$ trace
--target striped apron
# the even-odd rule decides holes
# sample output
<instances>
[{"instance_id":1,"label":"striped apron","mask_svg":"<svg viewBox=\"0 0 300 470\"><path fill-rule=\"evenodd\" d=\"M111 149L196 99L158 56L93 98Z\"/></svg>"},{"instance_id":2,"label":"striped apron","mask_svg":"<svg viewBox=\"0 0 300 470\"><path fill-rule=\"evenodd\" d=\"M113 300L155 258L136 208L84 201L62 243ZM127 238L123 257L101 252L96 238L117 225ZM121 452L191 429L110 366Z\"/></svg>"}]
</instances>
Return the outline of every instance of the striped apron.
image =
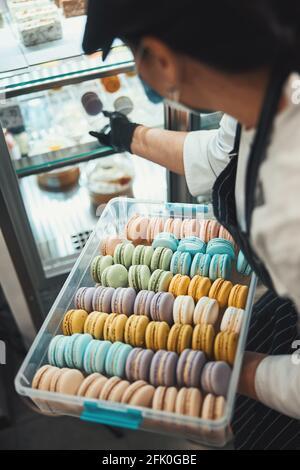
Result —
<instances>
[{"instance_id":1,"label":"striped apron","mask_svg":"<svg viewBox=\"0 0 300 470\"><path fill-rule=\"evenodd\" d=\"M274 291L269 274L252 249L249 241L250 226L247 235L240 230L236 214L235 190L238 156L241 128L238 126L235 144L230 163L217 179L213 191L213 203L215 215L219 221L232 235L243 251L249 263L261 281L269 290L254 307L247 343L247 350L272 355L290 354L295 351L291 349L293 341L297 338L297 313L293 305L290 301L278 297ZM238 396L236 403L232 426L235 438L235 449L300 449L300 421L285 416L269 408L258 402L242 396ZM251 180L252 194L248 185L246 206L247 219L251 221L251 213L254 207L255 189L261 156L256 155L249 166L247 176Z\"/></svg>"}]
</instances>

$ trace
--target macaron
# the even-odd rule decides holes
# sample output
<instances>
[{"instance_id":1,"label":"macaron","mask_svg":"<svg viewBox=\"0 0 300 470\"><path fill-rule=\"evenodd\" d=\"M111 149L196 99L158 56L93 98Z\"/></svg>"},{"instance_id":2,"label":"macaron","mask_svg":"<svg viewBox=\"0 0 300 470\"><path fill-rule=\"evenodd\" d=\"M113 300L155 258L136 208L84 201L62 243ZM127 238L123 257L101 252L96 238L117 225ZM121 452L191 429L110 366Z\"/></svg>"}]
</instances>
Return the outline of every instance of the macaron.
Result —
<instances>
[{"instance_id":1,"label":"macaron","mask_svg":"<svg viewBox=\"0 0 300 470\"><path fill-rule=\"evenodd\" d=\"M173 308L173 319L175 323L177 323L191 325L193 324L193 318L195 307L195 303L193 297L189 296L178 296L175 300Z\"/></svg>"},{"instance_id":2,"label":"macaron","mask_svg":"<svg viewBox=\"0 0 300 470\"><path fill-rule=\"evenodd\" d=\"M155 392L155 388L144 381L139 380L128 387L122 397L121 402L122 403L134 406L143 407L151 407L154 393Z\"/></svg>"},{"instance_id":3,"label":"macaron","mask_svg":"<svg viewBox=\"0 0 300 470\"><path fill-rule=\"evenodd\" d=\"M61 339L57 342L54 355L55 359L54 361L56 366L60 368L63 368L67 366L66 360L65 357L65 349L69 341L70 337L71 336L65 336L65 337Z\"/></svg>"},{"instance_id":4,"label":"macaron","mask_svg":"<svg viewBox=\"0 0 300 470\"><path fill-rule=\"evenodd\" d=\"M84 310L89 313L93 310L93 297L96 289L93 287L83 287L78 289L75 295L74 302L76 310L77 309Z\"/></svg>"},{"instance_id":5,"label":"macaron","mask_svg":"<svg viewBox=\"0 0 300 470\"><path fill-rule=\"evenodd\" d=\"M136 245L140 244L144 244L147 240L148 227L150 223L150 219L147 217L135 214L128 221L125 228L125 238L131 241Z\"/></svg>"},{"instance_id":6,"label":"macaron","mask_svg":"<svg viewBox=\"0 0 300 470\"><path fill-rule=\"evenodd\" d=\"M206 362L206 358L205 354L201 351L195 351L190 349L186 349L179 357L176 374L178 387L193 387L200 388L200 381L202 370Z\"/></svg>"},{"instance_id":7,"label":"macaron","mask_svg":"<svg viewBox=\"0 0 300 470\"><path fill-rule=\"evenodd\" d=\"M52 366L57 366L56 361L56 357L55 357L58 344L64 340L64 335L55 335L51 340L49 344L48 349L47 355L49 364Z\"/></svg>"},{"instance_id":8,"label":"macaron","mask_svg":"<svg viewBox=\"0 0 300 470\"><path fill-rule=\"evenodd\" d=\"M176 371L178 359L178 355L174 352L160 350L155 353L151 362L149 378L150 382L154 387L161 386L171 387L176 385Z\"/></svg>"},{"instance_id":9,"label":"macaron","mask_svg":"<svg viewBox=\"0 0 300 470\"><path fill-rule=\"evenodd\" d=\"M159 247L154 250L150 265L150 268L152 272L156 270L157 269L161 269L167 271L170 269L171 262L173 254L173 252L171 249L163 247Z\"/></svg>"},{"instance_id":10,"label":"macaron","mask_svg":"<svg viewBox=\"0 0 300 470\"><path fill-rule=\"evenodd\" d=\"M52 379L53 375L54 372L59 370L58 368L47 364L38 369L33 378L32 383L31 385L33 389L37 389L41 390L48 391L50 387L50 383Z\"/></svg>"},{"instance_id":11,"label":"macaron","mask_svg":"<svg viewBox=\"0 0 300 470\"><path fill-rule=\"evenodd\" d=\"M102 375L98 373L93 373L85 378L81 384L77 392L77 395L82 397L98 399L102 389L105 384L108 380L107 378Z\"/></svg>"},{"instance_id":12,"label":"macaron","mask_svg":"<svg viewBox=\"0 0 300 470\"><path fill-rule=\"evenodd\" d=\"M192 237L188 237L184 238L179 242L178 249L179 252L183 252L190 253L192 257L196 255L196 254L201 253L205 254L206 252L206 244L199 237L191 236Z\"/></svg>"},{"instance_id":13,"label":"macaron","mask_svg":"<svg viewBox=\"0 0 300 470\"><path fill-rule=\"evenodd\" d=\"M123 243L125 242L130 243L129 241L124 239L125 238L120 238L117 236L111 236L113 237L108 237L101 240L100 243L100 248L99 250L101 255L105 256L109 255L113 257L114 255L115 249L118 244Z\"/></svg>"},{"instance_id":14,"label":"macaron","mask_svg":"<svg viewBox=\"0 0 300 470\"><path fill-rule=\"evenodd\" d=\"M158 322L153 321L148 324L146 329L145 336L145 344L146 348L156 351L167 348L167 343L170 330L169 326L166 322L162 321L162 322L158 321Z\"/></svg>"},{"instance_id":15,"label":"macaron","mask_svg":"<svg viewBox=\"0 0 300 470\"><path fill-rule=\"evenodd\" d=\"M211 256L207 254L199 253L198 253L194 256L190 270L190 277L192 278L197 275L199 275L203 277L209 277L209 273L211 260Z\"/></svg>"},{"instance_id":16,"label":"macaron","mask_svg":"<svg viewBox=\"0 0 300 470\"><path fill-rule=\"evenodd\" d=\"M204 367L202 371L201 380L201 386L204 392L226 397L228 390L232 372L230 366L226 362L221 361L217 362L208 362Z\"/></svg>"},{"instance_id":17,"label":"macaron","mask_svg":"<svg viewBox=\"0 0 300 470\"><path fill-rule=\"evenodd\" d=\"M113 106L114 106L115 111L119 112L127 116L128 115L133 111L134 107L134 105L131 99L127 96L119 96L114 102Z\"/></svg>"},{"instance_id":18,"label":"macaron","mask_svg":"<svg viewBox=\"0 0 300 470\"><path fill-rule=\"evenodd\" d=\"M123 378L125 375L125 369L128 356L132 350L132 348L130 345L118 342L112 344L107 353L105 360L105 374L109 376L117 376Z\"/></svg>"},{"instance_id":19,"label":"macaron","mask_svg":"<svg viewBox=\"0 0 300 470\"><path fill-rule=\"evenodd\" d=\"M213 284L210 289L208 295L209 298L213 298L217 300L219 304L220 307L223 308L227 307L228 303L229 296L233 287L233 284L229 281L227 281L223 279L217 279Z\"/></svg>"},{"instance_id":20,"label":"macaron","mask_svg":"<svg viewBox=\"0 0 300 470\"><path fill-rule=\"evenodd\" d=\"M249 290L247 286L238 284L237 284L235 285L234 285L230 293L228 300L228 306L237 308L241 309L245 309L247 301L248 295Z\"/></svg>"},{"instance_id":21,"label":"macaron","mask_svg":"<svg viewBox=\"0 0 300 470\"><path fill-rule=\"evenodd\" d=\"M127 388L129 387L130 383L127 381L122 380L120 377L112 377L107 380L102 389L100 393L99 398L100 400L115 401L121 401L123 395Z\"/></svg>"},{"instance_id":22,"label":"macaron","mask_svg":"<svg viewBox=\"0 0 300 470\"><path fill-rule=\"evenodd\" d=\"M118 341L122 343L124 339L125 329L128 318L125 314L109 314L105 322L103 332L104 340L109 341L113 343Z\"/></svg>"},{"instance_id":23,"label":"macaron","mask_svg":"<svg viewBox=\"0 0 300 470\"><path fill-rule=\"evenodd\" d=\"M180 295L187 295L189 286L191 280L189 276L185 276L180 274L176 274L173 278L169 286L169 292L175 297L176 297Z\"/></svg>"},{"instance_id":24,"label":"macaron","mask_svg":"<svg viewBox=\"0 0 300 470\"><path fill-rule=\"evenodd\" d=\"M90 341L85 350L83 360L83 369L87 374L91 374L95 371L94 367L94 363L95 355L97 354L100 342L97 340L94 340Z\"/></svg>"},{"instance_id":25,"label":"macaron","mask_svg":"<svg viewBox=\"0 0 300 470\"><path fill-rule=\"evenodd\" d=\"M186 219L182 222L181 231L181 238L192 237L192 236L199 237L200 231L200 227L201 223L200 220L194 219Z\"/></svg>"},{"instance_id":26,"label":"macaron","mask_svg":"<svg viewBox=\"0 0 300 470\"><path fill-rule=\"evenodd\" d=\"M220 328L221 332L225 331L236 332L234 333L240 334L245 317L246 313L245 310L232 307L228 307L225 312L223 316Z\"/></svg>"},{"instance_id":27,"label":"macaron","mask_svg":"<svg viewBox=\"0 0 300 470\"><path fill-rule=\"evenodd\" d=\"M134 347L145 347L145 337L146 329L149 323L149 319L147 316L139 315L132 315L127 321L125 327L124 338L124 342Z\"/></svg>"},{"instance_id":28,"label":"macaron","mask_svg":"<svg viewBox=\"0 0 300 470\"><path fill-rule=\"evenodd\" d=\"M110 287L114 288L123 287L127 287L128 285L128 272L124 265L119 264L115 264L115 265L109 267L104 270L101 277L101 284L105 287Z\"/></svg>"},{"instance_id":29,"label":"macaron","mask_svg":"<svg viewBox=\"0 0 300 470\"><path fill-rule=\"evenodd\" d=\"M154 356L154 352L152 350L139 348L133 348L127 358L125 370L125 374L127 379L131 382L139 380L143 380L149 383L149 377L152 360Z\"/></svg>"},{"instance_id":30,"label":"macaron","mask_svg":"<svg viewBox=\"0 0 300 470\"><path fill-rule=\"evenodd\" d=\"M170 351L176 352L180 355L185 349L189 349L191 347L193 334L193 330L192 326L175 323L172 327L169 334L167 344L167 350Z\"/></svg>"},{"instance_id":31,"label":"macaron","mask_svg":"<svg viewBox=\"0 0 300 470\"><path fill-rule=\"evenodd\" d=\"M209 241L207 245L206 253L211 255L212 256L218 254L222 254L230 256L233 260L235 257L235 252L234 248L232 244L229 240L227 240L220 238L214 238Z\"/></svg>"},{"instance_id":32,"label":"macaron","mask_svg":"<svg viewBox=\"0 0 300 470\"><path fill-rule=\"evenodd\" d=\"M100 340L104 339L104 334L103 336L105 322L109 315L110 314L98 312L95 311L95 312L90 313L86 320L84 326L84 331L82 332L90 334L94 339Z\"/></svg>"},{"instance_id":33,"label":"macaron","mask_svg":"<svg viewBox=\"0 0 300 470\"><path fill-rule=\"evenodd\" d=\"M152 244L153 249L155 249L161 247L169 249L173 252L177 251L179 241L178 240L175 236L174 234L167 232L160 232L155 238Z\"/></svg>"},{"instance_id":34,"label":"macaron","mask_svg":"<svg viewBox=\"0 0 300 470\"><path fill-rule=\"evenodd\" d=\"M141 290L137 295L135 300L134 307L134 314L137 315L146 315L149 319L151 316L151 302L155 294L155 292L146 290Z\"/></svg>"},{"instance_id":35,"label":"macaron","mask_svg":"<svg viewBox=\"0 0 300 470\"><path fill-rule=\"evenodd\" d=\"M114 93L118 91L121 87L121 82L118 76L116 75L110 75L112 76L100 78L100 80L103 86L108 93Z\"/></svg>"},{"instance_id":36,"label":"macaron","mask_svg":"<svg viewBox=\"0 0 300 470\"><path fill-rule=\"evenodd\" d=\"M200 417L201 410L202 404L202 395L199 389L195 388L181 388L178 393L176 400L175 409L175 413L188 416L195 417Z\"/></svg>"},{"instance_id":37,"label":"macaron","mask_svg":"<svg viewBox=\"0 0 300 470\"><path fill-rule=\"evenodd\" d=\"M207 297L200 298L195 307L193 318L193 323L196 325L205 325L210 324L214 326L217 322L219 317L219 304L215 299L211 299Z\"/></svg>"},{"instance_id":38,"label":"macaron","mask_svg":"<svg viewBox=\"0 0 300 470\"><path fill-rule=\"evenodd\" d=\"M88 313L84 310L69 310L65 315L62 324L62 330L64 335L69 336L75 333L83 333L84 327L85 322L88 316Z\"/></svg>"},{"instance_id":39,"label":"macaron","mask_svg":"<svg viewBox=\"0 0 300 470\"><path fill-rule=\"evenodd\" d=\"M128 269L132 265L132 261L133 255L135 248L133 244L131 243L124 242L116 246L114 254L114 263L116 264L120 264L124 266Z\"/></svg>"},{"instance_id":40,"label":"macaron","mask_svg":"<svg viewBox=\"0 0 300 470\"><path fill-rule=\"evenodd\" d=\"M182 238L181 237L181 233L182 219L176 218L170 218L165 221L163 232L167 232L171 233L178 239Z\"/></svg>"},{"instance_id":41,"label":"macaron","mask_svg":"<svg viewBox=\"0 0 300 470\"><path fill-rule=\"evenodd\" d=\"M226 402L223 396L218 397L212 394L208 394L204 399L202 406L202 409L201 418L205 420L219 420L224 416L226 407Z\"/></svg>"},{"instance_id":42,"label":"macaron","mask_svg":"<svg viewBox=\"0 0 300 470\"><path fill-rule=\"evenodd\" d=\"M51 391L67 395L76 395L80 387L84 380L84 376L79 370L69 369L64 369L60 371L60 372L55 385L55 389Z\"/></svg>"},{"instance_id":43,"label":"macaron","mask_svg":"<svg viewBox=\"0 0 300 470\"><path fill-rule=\"evenodd\" d=\"M153 410L169 412L170 413L175 412L175 405L178 393L177 387L168 387L160 386L156 388L153 398L152 407Z\"/></svg>"},{"instance_id":44,"label":"macaron","mask_svg":"<svg viewBox=\"0 0 300 470\"><path fill-rule=\"evenodd\" d=\"M192 340L192 350L199 350L203 351L208 358L213 358L213 351L215 335L215 331L212 325L196 325L193 331Z\"/></svg>"},{"instance_id":45,"label":"macaron","mask_svg":"<svg viewBox=\"0 0 300 470\"><path fill-rule=\"evenodd\" d=\"M235 357L238 344L239 335L233 332L229 332L225 331L226 332L221 332L217 335L215 339L214 350L214 356L217 361L224 361L231 365L235 364L234 363Z\"/></svg>"},{"instance_id":46,"label":"macaron","mask_svg":"<svg viewBox=\"0 0 300 470\"><path fill-rule=\"evenodd\" d=\"M151 274L149 267L145 265L136 265L130 267L128 275L129 285L131 287L138 291L141 290L147 290Z\"/></svg>"},{"instance_id":47,"label":"macaron","mask_svg":"<svg viewBox=\"0 0 300 470\"><path fill-rule=\"evenodd\" d=\"M83 366L85 351L88 345L93 339L92 335L86 334L82 334L77 336L73 344L72 353L72 361L76 369L83 369Z\"/></svg>"},{"instance_id":48,"label":"macaron","mask_svg":"<svg viewBox=\"0 0 300 470\"><path fill-rule=\"evenodd\" d=\"M82 104L87 114L91 116L96 116L101 113L101 112L103 108L103 104L96 93L94 92L87 92L85 93L84 93L81 99Z\"/></svg>"},{"instance_id":49,"label":"macaron","mask_svg":"<svg viewBox=\"0 0 300 470\"><path fill-rule=\"evenodd\" d=\"M150 245L153 242L159 233L163 232L163 230L165 222L163 218L159 217L152 217L149 222L147 229L147 241Z\"/></svg>"},{"instance_id":50,"label":"macaron","mask_svg":"<svg viewBox=\"0 0 300 470\"><path fill-rule=\"evenodd\" d=\"M153 272L149 281L148 288L148 290L153 291L156 293L159 292L168 292L169 286L173 277L173 274L169 271L165 271L158 269Z\"/></svg>"},{"instance_id":51,"label":"macaron","mask_svg":"<svg viewBox=\"0 0 300 470\"><path fill-rule=\"evenodd\" d=\"M105 268L113 265L114 261L113 257L109 255L105 256L100 255L96 257L95 257L92 262L90 267L90 271L92 279L97 283L101 283L101 277L103 272Z\"/></svg>"},{"instance_id":52,"label":"macaron","mask_svg":"<svg viewBox=\"0 0 300 470\"><path fill-rule=\"evenodd\" d=\"M135 247L132 258L132 265L145 265L149 267L150 267L152 258L154 253L153 247L149 246L139 245Z\"/></svg>"},{"instance_id":53,"label":"macaron","mask_svg":"<svg viewBox=\"0 0 300 470\"><path fill-rule=\"evenodd\" d=\"M112 313L123 314L129 316L134 313L134 306L136 298L136 292L133 288L129 287L130 288L125 288L119 287L114 291L111 302L111 309Z\"/></svg>"},{"instance_id":54,"label":"macaron","mask_svg":"<svg viewBox=\"0 0 300 470\"><path fill-rule=\"evenodd\" d=\"M170 271L174 274L172 275L180 274L185 275L189 275L192 262L192 257L190 253L182 252L177 251L173 254L170 267Z\"/></svg>"},{"instance_id":55,"label":"macaron","mask_svg":"<svg viewBox=\"0 0 300 470\"><path fill-rule=\"evenodd\" d=\"M236 252L237 246L233 237L232 236L225 227L221 226L219 232L218 237L221 238L222 238L231 242L235 249Z\"/></svg>"},{"instance_id":56,"label":"macaron","mask_svg":"<svg viewBox=\"0 0 300 470\"><path fill-rule=\"evenodd\" d=\"M150 315L152 320L156 321L165 322L170 325L173 323L173 317L174 297L171 293L167 292L159 292L154 294L151 301L150 310Z\"/></svg>"},{"instance_id":57,"label":"macaron","mask_svg":"<svg viewBox=\"0 0 300 470\"><path fill-rule=\"evenodd\" d=\"M209 294L212 284L210 279L208 278L203 277L196 275L198 276L193 277L190 283L188 291L188 295L194 298L195 302L198 302L200 298L207 296Z\"/></svg>"},{"instance_id":58,"label":"macaron","mask_svg":"<svg viewBox=\"0 0 300 470\"><path fill-rule=\"evenodd\" d=\"M91 365L90 367L92 372L97 372L101 374L105 374L106 372L105 366L106 360L106 358L111 347L112 347L112 343L108 341L98 341L98 343L95 348L95 351L91 351L90 358L88 358L88 357L84 359L84 364L89 363L89 359L91 361ZM86 355L88 355L90 351L86 350Z\"/></svg>"},{"instance_id":59,"label":"macaron","mask_svg":"<svg viewBox=\"0 0 300 470\"><path fill-rule=\"evenodd\" d=\"M75 343L79 337L83 336L80 334L75 334L66 338L68 338L68 340L64 345L64 359L67 366L67 367L71 368L75 368L76 367L74 363L74 356L73 352Z\"/></svg>"},{"instance_id":60,"label":"macaron","mask_svg":"<svg viewBox=\"0 0 300 470\"><path fill-rule=\"evenodd\" d=\"M252 272L252 269L244 255L242 251L240 251L238 255L236 267L237 268L237 272L243 275L244 276L250 276Z\"/></svg>"},{"instance_id":61,"label":"macaron","mask_svg":"<svg viewBox=\"0 0 300 470\"><path fill-rule=\"evenodd\" d=\"M113 295L115 291L112 287L108 287L98 286L94 291L93 297L92 300L92 307L93 311L96 311L106 313L111 313L111 304Z\"/></svg>"},{"instance_id":62,"label":"macaron","mask_svg":"<svg viewBox=\"0 0 300 470\"><path fill-rule=\"evenodd\" d=\"M228 255L221 254L221 255L217 254L212 257L210 265L209 274L210 279L214 281L219 278L228 279L230 279L232 270L232 258Z\"/></svg>"},{"instance_id":63,"label":"macaron","mask_svg":"<svg viewBox=\"0 0 300 470\"><path fill-rule=\"evenodd\" d=\"M220 225L217 221L209 219L206 219L201 222L200 234L200 238L207 244L210 240L218 237L220 228Z\"/></svg>"}]
</instances>

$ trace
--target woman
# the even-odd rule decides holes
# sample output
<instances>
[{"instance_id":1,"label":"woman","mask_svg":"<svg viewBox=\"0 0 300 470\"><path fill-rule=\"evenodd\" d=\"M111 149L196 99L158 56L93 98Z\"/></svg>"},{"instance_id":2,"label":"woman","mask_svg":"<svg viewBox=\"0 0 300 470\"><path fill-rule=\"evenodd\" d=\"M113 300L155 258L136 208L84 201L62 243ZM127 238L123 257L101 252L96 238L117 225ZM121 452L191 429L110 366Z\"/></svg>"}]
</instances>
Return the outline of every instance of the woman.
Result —
<instances>
[{"instance_id":1,"label":"woman","mask_svg":"<svg viewBox=\"0 0 300 470\"><path fill-rule=\"evenodd\" d=\"M300 226L300 157L300 109L294 96L300 81L291 74L300 69L299 50L300 39L299 6L294 0L229 0L205 2L188 0L184 2L163 0L144 3L133 0L90 0L88 20L84 43L85 52L92 52L101 47L106 55L114 37L120 37L132 48L141 78L162 96L191 108L220 110L235 118L239 124L230 161L214 182L213 199L215 216L229 230L241 247L254 270L269 290L255 307L240 385L241 396L238 400L233 424L236 448L287 449L300 449L300 368L292 354L298 332L300 305L300 247L298 233ZM116 145L138 153L138 146L147 142L148 131L118 116L112 116L112 138ZM195 173L201 166L194 156L183 161L188 184L194 194L199 189ZM186 145L186 136L179 135L179 148Z\"/></svg>"}]
</instances>

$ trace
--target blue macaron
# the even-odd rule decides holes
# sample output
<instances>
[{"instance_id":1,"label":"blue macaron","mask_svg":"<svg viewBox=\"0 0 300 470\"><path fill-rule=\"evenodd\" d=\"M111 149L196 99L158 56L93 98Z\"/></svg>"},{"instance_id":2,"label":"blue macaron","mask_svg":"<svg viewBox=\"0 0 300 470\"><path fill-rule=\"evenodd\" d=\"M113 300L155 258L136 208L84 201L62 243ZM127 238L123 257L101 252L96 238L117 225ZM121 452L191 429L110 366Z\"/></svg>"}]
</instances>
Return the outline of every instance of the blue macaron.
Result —
<instances>
[{"instance_id":1,"label":"blue macaron","mask_svg":"<svg viewBox=\"0 0 300 470\"><path fill-rule=\"evenodd\" d=\"M93 360L98 348L98 345L99 341L97 340L94 340L90 341L86 348L84 355L83 362L83 368L86 373L91 374L93 373Z\"/></svg>"},{"instance_id":2,"label":"blue macaron","mask_svg":"<svg viewBox=\"0 0 300 470\"><path fill-rule=\"evenodd\" d=\"M65 336L59 340L56 344L55 353L55 362L57 367L62 368L66 367L65 354L65 348L69 340L69 336Z\"/></svg>"},{"instance_id":3,"label":"blue macaron","mask_svg":"<svg viewBox=\"0 0 300 470\"><path fill-rule=\"evenodd\" d=\"M74 368L75 366L73 362L73 350L74 344L76 340L80 335L81 334L77 333L69 337L64 349L65 362L68 368Z\"/></svg>"},{"instance_id":4,"label":"blue macaron","mask_svg":"<svg viewBox=\"0 0 300 470\"><path fill-rule=\"evenodd\" d=\"M230 279L232 270L232 258L228 255L214 255L211 260L209 272L209 278L214 281L218 279L219 278L226 279Z\"/></svg>"},{"instance_id":5,"label":"blue macaron","mask_svg":"<svg viewBox=\"0 0 300 470\"><path fill-rule=\"evenodd\" d=\"M78 369L83 369L84 356L86 349L91 341L93 340L93 337L89 334L80 334L75 340L73 346L72 354L74 367Z\"/></svg>"},{"instance_id":6,"label":"blue macaron","mask_svg":"<svg viewBox=\"0 0 300 470\"><path fill-rule=\"evenodd\" d=\"M194 256L191 267L190 272L190 276L191 278L197 275L199 275L203 277L209 277L209 272L211 260L211 256L208 254L199 253Z\"/></svg>"},{"instance_id":7,"label":"blue macaron","mask_svg":"<svg viewBox=\"0 0 300 470\"><path fill-rule=\"evenodd\" d=\"M237 272L245 276L250 276L252 272L252 269L244 255L242 251L240 251L238 255L237 262Z\"/></svg>"},{"instance_id":8,"label":"blue macaron","mask_svg":"<svg viewBox=\"0 0 300 470\"><path fill-rule=\"evenodd\" d=\"M190 253L185 253L177 251L178 252L175 252L172 258L171 263L170 269L173 274L176 275L176 274L189 275L192 262L192 257Z\"/></svg>"},{"instance_id":9,"label":"blue macaron","mask_svg":"<svg viewBox=\"0 0 300 470\"><path fill-rule=\"evenodd\" d=\"M168 232L160 232L156 237L152 244L153 249L157 248L162 247L170 249L174 252L177 250L178 244L179 242L177 238L172 234Z\"/></svg>"},{"instance_id":10,"label":"blue macaron","mask_svg":"<svg viewBox=\"0 0 300 470\"><path fill-rule=\"evenodd\" d=\"M210 240L207 245L206 253L211 255L212 256L216 254L225 254L229 256L233 259L235 258L235 251L232 243L228 240L226 240L222 238L215 238L211 240Z\"/></svg>"},{"instance_id":11,"label":"blue macaron","mask_svg":"<svg viewBox=\"0 0 300 470\"><path fill-rule=\"evenodd\" d=\"M56 352L57 346L64 338L64 336L62 335L56 335L58 336L54 336L51 341L48 348L48 360L49 364L53 366L57 366L56 361Z\"/></svg>"},{"instance_id":12,"label":"blue macaron","mask_svg":"<svg viewBox=\"0 0 300 470\"><path fill-rule=\"evenodd\" d=\"M91 368L92 368L92 372L97 372L103 374L105 373L105 363L107 355L112 345L113 344L109 341L98 341L98 344L96 350L94 355L93 353Z\"/></svg>"},{"instance_id":13,"label":"blue macaron","mask_svg":"<svg viewBox=\"0 0 300 470\"><path fill-rule=\"evenodd\" d=\"M196 255L198 253L205 253L206 251L206 243L203 242L200 238L193 236L189 237L188 237L181 240L178 247L178 251L190 253L192 256Z\"/></svg>"}]
</instances>

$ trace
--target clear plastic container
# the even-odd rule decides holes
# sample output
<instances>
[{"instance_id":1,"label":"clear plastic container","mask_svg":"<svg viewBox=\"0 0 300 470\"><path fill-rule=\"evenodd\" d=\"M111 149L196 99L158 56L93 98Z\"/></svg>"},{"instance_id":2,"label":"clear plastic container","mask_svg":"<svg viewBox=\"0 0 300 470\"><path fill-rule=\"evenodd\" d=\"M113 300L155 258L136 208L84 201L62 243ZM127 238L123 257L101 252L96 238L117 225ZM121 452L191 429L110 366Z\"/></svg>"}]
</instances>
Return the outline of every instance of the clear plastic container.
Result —
<instances>
[{"instance_id":1,"label":"clear plastic container","mask_svg":"<svg viewBox=\"0 0 300 470\"><path fill-rule=\"evenodd\" d=\"M232 435L230 425L233 413L237 388L251 315L253 301L256 285L256 279L254 274L249 282L249 292L246 310L247 314L241 332L227 399L225 413L222 419L217 421L211 421L165 412L158 412L154 410L109 402L36 390L31 388L31 383L34 375L39 368L47 362L47 352L48 346L53 336L61 333L61 322L66 311L73 307L74 296L79 286L94 286L90 273L90 262L99 252L99 245L102 238L109 236L114 236L123 232L126 223L133 214L139 214L147 216L190 218L213 218L210 206L144 202L125 198L117 198L112 200L107 204L95 229L58 296L19 371L15 381L16 389L19 394L24 396L36 407L46 414L55 414L76 416L83 420L131 429L153 431L188 438L208 446L223 447L231 440ZM237 283L241 280L235 272L232 280Z\"/></svg>"}]
</instances>

